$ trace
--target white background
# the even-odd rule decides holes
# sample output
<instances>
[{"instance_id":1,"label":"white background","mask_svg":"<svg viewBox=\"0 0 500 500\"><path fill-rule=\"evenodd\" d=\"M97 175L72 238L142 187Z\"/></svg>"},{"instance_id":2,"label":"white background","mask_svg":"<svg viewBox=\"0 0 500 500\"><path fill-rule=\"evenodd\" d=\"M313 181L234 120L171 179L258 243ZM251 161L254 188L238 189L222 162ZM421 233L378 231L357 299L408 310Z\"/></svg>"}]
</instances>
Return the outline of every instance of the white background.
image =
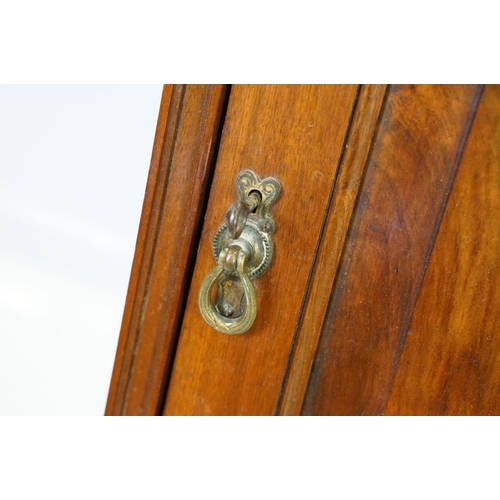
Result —
<instances>
[{"instance_id":1,"label":"white background","mask_svg":"<svg viewBox=\"0 0 500 500\"><path fill-rule=\"evenodd\" d=\"M0 415L103 415L121 322L149 166L161 94L161 85L0 85Z\"/></svg>"}]
</instances>

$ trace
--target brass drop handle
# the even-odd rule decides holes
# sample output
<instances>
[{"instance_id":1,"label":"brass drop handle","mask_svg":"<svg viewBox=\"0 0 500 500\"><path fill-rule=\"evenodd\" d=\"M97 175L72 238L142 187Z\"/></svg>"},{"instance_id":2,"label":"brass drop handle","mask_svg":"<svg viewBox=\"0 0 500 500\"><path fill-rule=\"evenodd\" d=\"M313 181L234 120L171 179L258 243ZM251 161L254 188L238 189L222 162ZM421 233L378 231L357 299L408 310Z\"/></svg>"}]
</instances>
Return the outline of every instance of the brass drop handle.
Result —
<instances>
[{"instance_id":1,"label":"brass drop handle","mask_svg":"<svg viewBox=\"0 0 500 500\"><path fill-rule=\"evenodd\" d=\"M281 194L281 184L271 176L261 181L255 173L250 170L245 170L238 175L236 183L241 199L227 211L227 222L220 227L213 240L213 254L217 264L206 276L200 289L198 302L201 313L206 322L218 331L229 334L240 334L246 332L254 323L257 313L257 300L255 288L251 280L264 274L271 264L274 254L274 245L272 237L277 225L268 211ZM212 302L212 289L217 285L217 298Z\"/></svg>"},{"instance_id":2,"label":"brass drop handle","mask_svg":"<svg viewBox=\"0 0 500 500\"><path fill-rule=\"evenodd\" d=\"M246 253L237 247L238 251L236 262L236 267L237 277L240 281L244 290L245 306L243 314L235 318L230 318L234 313L234 307L228 303L223 303L222 308L222 315L218 312L215 306L211 303L210 296L213 285L226 278L225 269L225 265L228 249L225 249L221 252L217 266L210 271L203 282L199 295L199 304L200 310L206 322L218 331L229 334L234 334L243 333L251 327L257 315L257 301L255 289L245 270Z\"/></svg>"}]
</instances>

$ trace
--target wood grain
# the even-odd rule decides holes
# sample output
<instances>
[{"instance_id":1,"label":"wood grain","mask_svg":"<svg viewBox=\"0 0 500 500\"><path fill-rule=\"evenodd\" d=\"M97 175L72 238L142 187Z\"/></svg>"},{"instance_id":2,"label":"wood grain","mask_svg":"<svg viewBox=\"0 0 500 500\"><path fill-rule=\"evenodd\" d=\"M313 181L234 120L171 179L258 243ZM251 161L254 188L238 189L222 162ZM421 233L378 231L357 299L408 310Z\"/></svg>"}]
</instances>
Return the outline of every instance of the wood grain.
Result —
<instances>
[{"instance_id":1,"label":"wood grain","mask_svg":"<svg viewBox=\"0 0 500 500\"><path fill-rule=\"evenodd\" d=\"M125 309L106 411L106 415L156 415L163 406L165 387L177 338L192 267L192 261L213 169L213 162L227 90L224 85L167 85L163 93L149 176Z\"/></svg>"},{"instance_id":2,"label":"wood grain","mask_svg":"<svg viewBox=\"0 0 500 500\"><path fill-rule=\"evenodd\" d=\"M357 94L357 86L326 86L279 85L275 86L233 86L201 240L164 412L168 415L269 415L273 413L277 402L290 348L329 197L336 174ZM202 280L215 264L211 252L212 238L223 220L226 211L236 198L235 181L238 172L248 168L253 169L260 177L275 176L282 182L283 193L274 210L278 229L275 234L276 252L274 262L266 274L255 281L259 311L253 327L244 335L230 336L215 331L204 322L198 309L197 296Z\"/></svg>"},{"instance_id":3,"label":"wood grain","mask_svg":"<svg viewBox=\"0 0 500 500\"><path fill-rule=\"evenodd\" d=\"M477 106L481 91L480 86L392 86L349 232L308 386L302 414L346 415L380 414L385 408L395 370L442 214Z\"/></svg>"},{"instance_id":4,"label":"wood grain","mask_svg":"<svg viewBox=\"0 0 500 500\"><path fill-rule=\"evenodd\" d=\"M500 160L500 86L488 86L481 101L440 229L410 327L386 411L387 415L500 415Z\"/></svg>"},{"instance_id":5,"label":"wood grain","mask_svg":"<svg viewBox=\"0 0 500 500\"><path fill-rule=\"evenodd\" d=\"M284 380L283 400L279 402L276 413L284 415L298 415L300 412L322 327L345 239L376 130L386 90L386 85L363 85L361 89L347 143L326 215L323 233L313 267L310 286L306 290L303 316L299 319L290 352L290 366Z\"/></svg>"}]
</instances>

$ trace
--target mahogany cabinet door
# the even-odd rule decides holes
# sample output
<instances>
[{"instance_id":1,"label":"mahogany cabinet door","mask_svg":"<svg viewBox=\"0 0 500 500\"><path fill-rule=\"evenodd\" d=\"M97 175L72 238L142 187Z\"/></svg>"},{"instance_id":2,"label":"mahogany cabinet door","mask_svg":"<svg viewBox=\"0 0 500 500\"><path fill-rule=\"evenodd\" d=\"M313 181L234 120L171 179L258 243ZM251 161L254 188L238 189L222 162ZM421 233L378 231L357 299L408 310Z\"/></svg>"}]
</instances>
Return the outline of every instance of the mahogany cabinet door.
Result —
<instances>
[{"instance_id":1,"label":"mahogany cabinet door","mask_svg":"<svg viewBox=\"0 0 500 500\"><path fill-rule=\"evenodd\" d=\"M165 86L134 261L106 413L112 415L320 415L500 414L499 352L500 300L499 290L500 154L500 90L498 86L460 85L181 85ZM215 264L211 251L212 239L237 195L235 181L239 171L251 169L261 177L274 176L282 183L283 193L272 211L277 224L274 260L269 270L255 282L259 312L251 329L242 335L225 335L205 324L198 307L198 295L202 281Z\"/></svg>"}]
</instances>

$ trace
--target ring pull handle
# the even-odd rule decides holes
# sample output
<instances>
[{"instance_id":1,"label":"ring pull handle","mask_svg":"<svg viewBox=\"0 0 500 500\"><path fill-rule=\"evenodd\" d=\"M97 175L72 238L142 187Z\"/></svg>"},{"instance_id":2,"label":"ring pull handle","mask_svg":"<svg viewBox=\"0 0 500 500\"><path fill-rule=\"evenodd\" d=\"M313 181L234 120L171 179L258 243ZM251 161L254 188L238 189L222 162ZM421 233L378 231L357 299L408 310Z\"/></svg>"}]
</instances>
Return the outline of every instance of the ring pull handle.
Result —
<instances>
[{"instance_id":1,"label":"ring pull handle","mask_svg":"<svg viewBox=\"0 0 500 500\"><path fill-rule=\"evenodd\" d=\"M223 333L230 334L240 334L246 332L254 323L257 313L257 301L255 289L245 270L246 253L240 249L237 255L236 262L236 272L243 289L245 305L243 313L239 316L235 318L230 317L235 313L231 305L225 304L228 308L224 309L226 316L219 312L211 300L211 294L213 286L227 277L225 268L228 260L228 249L225 249L220 255L217 266L211 270L205 278L202 284L199 295L199 306L203 317L207 323L215 329Z\"/></svg>"},{"instance_id":2,"label":"ring pull handle","mask_svg":"<svg viewBox=\"0 0 500 500\"><path fill-rule=\"evenodd\" d=\"M264 274L271 265L274 254L273 234L276 228L276 224L269 210L281 195L281 183L272 177L261 180L252 170L244 170L238 175L236 183L240 198L226 213L227 221L220 227L213 240L213 254L217 264L204 279L199 294L198 300L200 311L205 321L216 330L231 335L244 333L253 325L257 314L257 301L256 292L252 280ZM212 298L214 285L218 288L216 298Z\"/></svg>"}]
</instances>

